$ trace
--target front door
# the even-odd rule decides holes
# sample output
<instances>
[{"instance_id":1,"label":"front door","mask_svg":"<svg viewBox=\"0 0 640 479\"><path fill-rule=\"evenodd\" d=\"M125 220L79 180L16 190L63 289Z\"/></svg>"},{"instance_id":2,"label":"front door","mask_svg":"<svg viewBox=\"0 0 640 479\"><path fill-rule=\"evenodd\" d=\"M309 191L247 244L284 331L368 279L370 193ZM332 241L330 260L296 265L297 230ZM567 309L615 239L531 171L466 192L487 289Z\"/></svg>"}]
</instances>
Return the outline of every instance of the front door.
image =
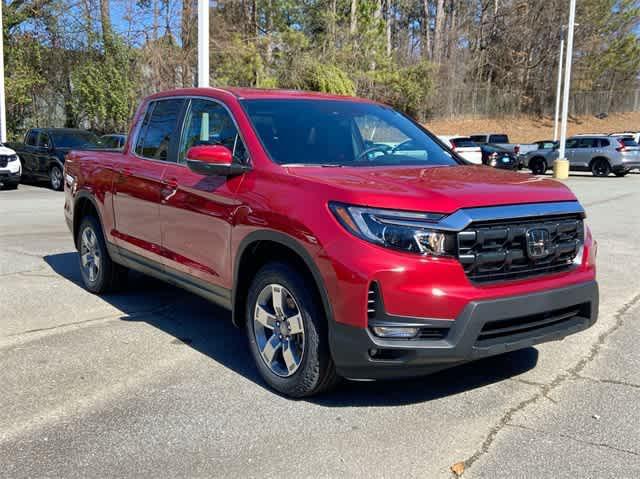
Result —
<instances>
[{"instance_id":1,"label":"front door","mask_svg":"<svg viewBox=\"0 0 640 479\"><path fill-rule=\"evenodd\" d=\"M161 203L162 232L165 265L168 272L176 271L191 277L202 287L219 294L231 288L231 271L230 242L233 217L240 206L234 194L243 177L204 176L190 170L185 163L186 154L189 148L196 145L219 144L228 147L233 153L234 161L243 162L248 161L245 147L231 115L224 105L213 100L191 99L186 109L182 136L178 150L178 163L168 165L164 173L165 193Z\"/></svg>"},{"instance_id":2,"label":"front door","mask_svg":"<svg viewBox=\"0 0 640 479\"><path fill-rule=\"evenodd\" d=\"M162 245L159 209L165 190L163 179L164 172L170 162L175 161L179 121L184 103L184 99L168 99L151 102L148 107L137 137L129 152L123 156L123 160L115 165L114 200L115 228L113 235L118 243L124 250L124 255L128 252L156 263L161 269L162 257Z\"/></svg>"}]
</instances>

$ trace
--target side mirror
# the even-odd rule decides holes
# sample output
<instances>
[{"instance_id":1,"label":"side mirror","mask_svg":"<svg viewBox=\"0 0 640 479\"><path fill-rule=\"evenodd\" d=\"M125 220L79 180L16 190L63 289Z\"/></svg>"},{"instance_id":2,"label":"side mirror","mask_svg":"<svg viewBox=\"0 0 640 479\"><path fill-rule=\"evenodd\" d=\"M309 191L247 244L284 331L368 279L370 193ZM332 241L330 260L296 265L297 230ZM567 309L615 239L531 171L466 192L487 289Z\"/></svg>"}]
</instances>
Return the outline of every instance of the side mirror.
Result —
<instances>
[{"instance_id":1,"label":"side mirror","mask_svg":"<svg viewBox=\"0 0 640 479\"><path fill-rule=\"evenodd\" d=\"M196 173L203 175L214 176L234 176L242 174L250 169L248 165L244 165L233 162L232 152L226 147L222 145L202 145L192 147L187 151L186 158L186 163L189 168Z\"/></svg>"}]
</instances>

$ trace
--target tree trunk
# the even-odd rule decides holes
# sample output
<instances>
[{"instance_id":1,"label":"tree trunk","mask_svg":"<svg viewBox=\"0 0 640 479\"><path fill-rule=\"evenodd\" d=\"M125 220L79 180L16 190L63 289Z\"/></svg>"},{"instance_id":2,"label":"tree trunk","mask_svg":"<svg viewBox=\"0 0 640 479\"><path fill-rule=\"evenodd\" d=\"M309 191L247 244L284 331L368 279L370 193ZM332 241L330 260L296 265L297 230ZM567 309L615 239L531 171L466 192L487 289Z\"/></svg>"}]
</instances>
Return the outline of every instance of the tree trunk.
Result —
<instances>
[{"instance_id":1,"label":"tree trunk","mask_svg":"<svg viewBox=\"0 0 640 479\"><path fill-rule=\"evenodd\" d=\"M100 0L100 11L102 30L103 41L105 52L110 52L113 47L113 35L111 22L110 15L110 0Z\"/></svg>"},{"instance_id":2,"label":"tree trunk","mask_svg":"<svg viewBox=\"0 0 640 479\"><path fill-rule=\"evenodd\" d=\"M357 28L357 0L351 0L350 17L350 29L349 31L352 36L356 34Z\"/></svg>"},{"instance_id":3,"label":"tree trunk","mask_svg":"<svg viewBox=\"0 0 640 479\"><path fill-rule=\"evenodd\" d=\"M431 32L430 23L429 0L423 0L423 33L424 37L422 53L424 58L431 59L432 55Z\"/></svg>"},{"instance_id":4,"label":"tree trunk","mask_svg":"<svg viewBox=\"0 0 640 479\"><path fill-rule=\"evenodd\" d=\"M386 0L386 23L385 27L386 31L386 52L387 56L391 56L392 50L392 29L393 15L392 0Z\"/></svg>"},{"instance_id":5,"label":"tree trunk","mask_svg":"<svg viewBox=\"0 0 640 479\"><path fill-rule=\"evenodd\" d=\"M444 8L445 0L437 0L437 5L435 21L434 37L433 46L433 59L436 63L440 63L442 59L443 46L443 34L445 17L445 13Z\"/></svg>"},{"instance_id":6,"label":"tree trunk","mask_svg":"<svg viewBox=\"0 0 640 479\"><path fill-rule=\"evenodd\" d=\"M193 58L194 48L194 4L194 0L183 0L182 7L181 38L182 48L184 60L183 65L183 86L188 87L194 86L194 79L192 56Z\"/></svg>"}]
</instances>

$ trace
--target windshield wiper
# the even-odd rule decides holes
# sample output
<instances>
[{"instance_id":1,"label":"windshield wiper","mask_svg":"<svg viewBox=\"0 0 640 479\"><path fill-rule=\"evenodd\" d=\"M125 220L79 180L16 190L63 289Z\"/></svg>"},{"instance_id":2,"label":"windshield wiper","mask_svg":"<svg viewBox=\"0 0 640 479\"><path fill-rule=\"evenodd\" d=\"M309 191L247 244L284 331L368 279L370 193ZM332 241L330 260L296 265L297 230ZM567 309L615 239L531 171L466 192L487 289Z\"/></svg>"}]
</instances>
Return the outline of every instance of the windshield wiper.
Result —
<instances>
[{"instance_id":1,"label":"windshield wiper","mask_svg":"<svg viewBox=\"0 0 640 479\"><path fill-rule=\"evenodd\" d=\"M286 167L314 167L331 168L335 168L342 167L345 165L339 164L334 164L328 163L324 164L302 163L286 163L281 165L281 166Z\"/></svg>"}]
</instances>

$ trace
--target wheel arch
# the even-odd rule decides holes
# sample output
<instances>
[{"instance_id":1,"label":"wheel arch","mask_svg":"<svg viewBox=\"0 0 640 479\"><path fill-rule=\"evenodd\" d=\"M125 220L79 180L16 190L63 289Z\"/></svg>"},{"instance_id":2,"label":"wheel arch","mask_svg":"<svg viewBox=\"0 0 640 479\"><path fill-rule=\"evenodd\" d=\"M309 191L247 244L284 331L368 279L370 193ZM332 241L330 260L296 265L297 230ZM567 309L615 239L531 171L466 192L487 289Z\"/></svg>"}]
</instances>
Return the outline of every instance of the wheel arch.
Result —
<instances>
[{"instance_id":1,"label":"wheel arch","mask_svg":"<svg viewBox=\"0 0 640 479\"><path fill-rule=\"evenodd\" d=\"M602 160L606 161L609 165L610 169L612 166L611 160L608 157L600 155L598 155L591 159L589 163L589 168L592 168L595 162L601 160Z\"/></svg>"},{"instance_id":2,"label":"wheel arch","mask_svg":"<svg viewBox=\"0 0 640 479\"><path fill-rule=\"evenodd\" d=\"M74 246L78 247L77 243L78 231L83 218L89 214L93 214L99 222L99 226L104 230L101 216L95 200L89 192L84 191L80 191L75 199L73 213L73 234Z\"/></svg>"},{"instance_id":3,"label":"wheel arch","mask_svg":"<svg viewBox=\"0 0 640 479\"><path fill-rule=\"evenodd\" d=\"M233 310L232 319L234 324L239 327L243 326L247 295L251 280L257 271L266 263L275 260L292 263L297 267L303 269L302 273L307 273L315 286L315 293L320 302L330 327L333 322L333 313L325 285L319 270L312 257L299 241L288 235L270 230L259 230L251 233L241 241L235 257L233 275L232 302Z\"/></svg>"}]
</instances>

